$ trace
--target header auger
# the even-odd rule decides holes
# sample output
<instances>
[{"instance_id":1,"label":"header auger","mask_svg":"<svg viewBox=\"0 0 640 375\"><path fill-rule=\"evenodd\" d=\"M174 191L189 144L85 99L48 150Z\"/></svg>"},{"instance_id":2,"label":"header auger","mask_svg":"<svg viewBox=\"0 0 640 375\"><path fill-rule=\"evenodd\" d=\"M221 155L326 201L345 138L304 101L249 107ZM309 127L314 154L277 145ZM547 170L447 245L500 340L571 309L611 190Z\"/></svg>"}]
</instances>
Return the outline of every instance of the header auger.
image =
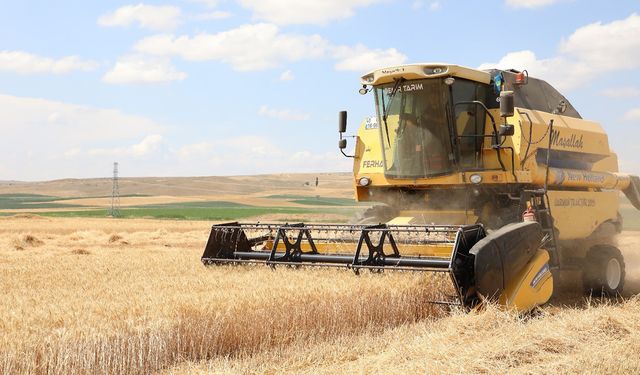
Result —
<instances>
[{"instance_id":1,"label":"header auger","mask_svg":"<svg viewBox=\"0 0 640 375\"><path fill-rule=\"evenodd\" d=\"M547 301L553 293L554 278L565 272L580 272L586 291L614 295L620 293L624 285L624 261L612 238L622 227L618 199L621 190L636 208L640 209L640 178L618 173L617 157L609 148L607 135L599 124L583 119L569 101L546 82L513 70L477 70L449 64L414 64L378 69L362 77L360 94L374 93L377 116L363 120L358 131L353 155L345 154L347 115L343 110L339 115L340 152L354 160L354 184L356 200L376 202L355 225L329 224L262 224L228 223L213 226L202 260L204 264L259 263L270 265L345 267L354 270L399 270L436 272L451 279L452 290L443 293L443 302L472 307L487 299L518 310L528 310Z\"/></svg>"}]
</instances>

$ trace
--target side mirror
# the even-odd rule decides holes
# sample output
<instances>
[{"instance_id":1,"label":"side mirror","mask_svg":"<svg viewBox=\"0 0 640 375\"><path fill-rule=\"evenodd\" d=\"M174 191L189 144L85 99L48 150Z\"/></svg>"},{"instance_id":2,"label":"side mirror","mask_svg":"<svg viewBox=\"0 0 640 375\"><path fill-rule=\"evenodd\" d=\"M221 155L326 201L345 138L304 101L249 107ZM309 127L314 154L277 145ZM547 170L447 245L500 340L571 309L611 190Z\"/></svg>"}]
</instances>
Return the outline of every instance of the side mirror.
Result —
<instances>
[{"instance_id":1,"label":"side mirror","mask_svg":"<svg viewBox=\"0 0 640 375\"><path fill-rule=\"evenodd\" d=\"M339 114L339 125L338 129L339 133L343 133L346 132L347 124L347 111L340 111Z\"/></svg>"},{"instance_id":2,"label":"side mirror","mask_svg":"<svg viewBox=\"0 0 640 375\"><path fill-rule=\"evenodd\" d=\"M508 117L512 117L514 114L514 95L513 91L502 91L500 94L500 116L504 118Z\"/></svg>"},{"instance_id":3,"label":"side mirror","mask_svg":"<svg viewBox=\"0 0 640 375\"><path fill-rule=\"evenodd\" d=\"M339 124L338 129L340 138L338 144L341 153L346 157L354 158L354 156L352 155L347 155L344 151L345 148L346 150L347 144L347 140L343 138L343 133L347 132L346 131L347 123L347 111L340 111L339 114Z\"/></svg>"},{"instance_id":4,"label":"side mirror","mask_svg":"<svg viewBox=\"0 0 640 375\"><path fill-rule=\"evenodd\" d=\"M502 136L510 136L514 135L514 126L510 124L504 124L506 125L501 125L499 129L499 135Z\"/></svg>"}]
</instances>

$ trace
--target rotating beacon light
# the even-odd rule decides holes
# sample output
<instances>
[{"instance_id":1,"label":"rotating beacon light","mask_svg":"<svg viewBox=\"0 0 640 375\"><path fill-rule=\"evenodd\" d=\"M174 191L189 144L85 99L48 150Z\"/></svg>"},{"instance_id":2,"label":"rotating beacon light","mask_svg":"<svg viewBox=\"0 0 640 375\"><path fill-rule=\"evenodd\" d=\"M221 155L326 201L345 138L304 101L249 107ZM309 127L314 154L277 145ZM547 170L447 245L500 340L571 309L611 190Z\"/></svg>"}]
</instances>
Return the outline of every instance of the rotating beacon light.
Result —
<instances>
[{"instance_id":1,"label":"rotating beacon light","mask_svg":"<svg viewBox=\"0 0 640 375\"><path fill-rule=\"evenodd\" d=\"M519 72L515 74L515 80L514 84L515 86L519 86L526 85L528 82L528 71L526 70L521 71L523 72Z\"/></svg>"}]
</instances>

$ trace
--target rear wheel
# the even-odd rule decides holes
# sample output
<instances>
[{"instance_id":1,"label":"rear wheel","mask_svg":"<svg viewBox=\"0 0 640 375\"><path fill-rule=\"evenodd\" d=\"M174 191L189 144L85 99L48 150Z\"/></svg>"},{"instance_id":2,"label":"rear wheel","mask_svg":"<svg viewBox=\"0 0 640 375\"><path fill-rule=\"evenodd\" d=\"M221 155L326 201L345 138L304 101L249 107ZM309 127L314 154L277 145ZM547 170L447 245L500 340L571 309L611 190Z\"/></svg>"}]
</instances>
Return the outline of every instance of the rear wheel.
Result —
<instances>
[{"instance_id":1,"label":"rear wheel","mask_svg":"<svg viewBox=\"0 0 640 375\"><path fill-rule=\"evenodd\" d=\"M583 283L585 290L593 295L598 295L615 296L620 294L623 290L625 278L625 265L623 257L619 249L608 245L599 245L591 248L587 254L583 274Z\"/></svg>"}]
</instances>

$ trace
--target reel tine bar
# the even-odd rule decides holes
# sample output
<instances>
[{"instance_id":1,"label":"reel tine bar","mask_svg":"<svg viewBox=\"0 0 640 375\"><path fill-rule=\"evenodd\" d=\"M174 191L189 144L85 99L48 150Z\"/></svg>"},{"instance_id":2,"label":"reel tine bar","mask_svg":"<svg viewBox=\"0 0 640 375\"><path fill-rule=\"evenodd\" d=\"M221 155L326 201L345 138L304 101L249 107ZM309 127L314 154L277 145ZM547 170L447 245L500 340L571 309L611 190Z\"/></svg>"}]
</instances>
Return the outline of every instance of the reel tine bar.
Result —
<instances>
[{"instance_id":1,"label":"reel tine bar","mask_svg":"<svg viewBox=\"0 0 640 375\"><path fill-rule=\"evenodd\" d=\"M202 259L204 264L227 263L237 261L258 261L274 266L278 264L304 264L320 266L330 264L340 264L355 270L362 268L375 269L387 268L425 270L450 271L452 260L447 257L418 255L402 255L403 249L419 246L432 245L441 245L452 246L460 226L420 226L379 224L367 226L362 225L318 224L308 225L303 223L287 224L248 224L233 222L213 226ZM322 251L318 245L318 240L323 245Z\"/></svg>"}]
</instances>

